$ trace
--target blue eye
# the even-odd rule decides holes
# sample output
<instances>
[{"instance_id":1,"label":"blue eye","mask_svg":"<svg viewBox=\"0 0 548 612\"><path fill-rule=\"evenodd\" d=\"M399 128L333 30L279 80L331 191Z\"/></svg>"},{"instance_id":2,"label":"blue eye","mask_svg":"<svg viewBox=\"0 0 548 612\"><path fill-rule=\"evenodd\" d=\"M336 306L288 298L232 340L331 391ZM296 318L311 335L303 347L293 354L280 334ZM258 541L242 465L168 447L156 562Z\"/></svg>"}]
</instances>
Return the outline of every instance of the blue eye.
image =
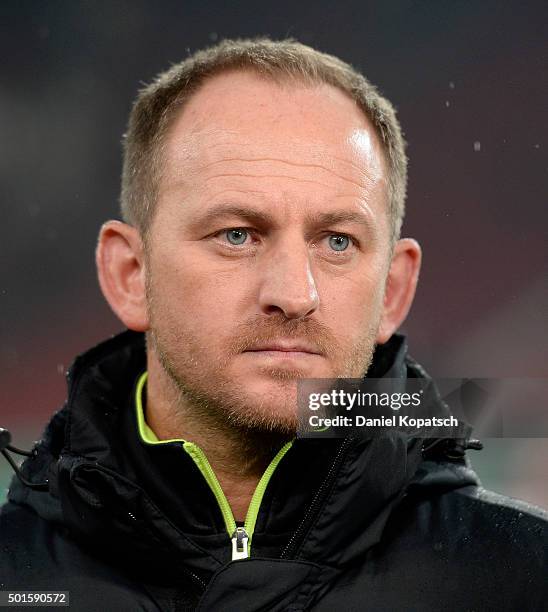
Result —
<instances>
[{"instance_id":1,"label":"blue eye","mask_svg":"<svg viewBox=\"0 0 548 612\"><path fill-rule=\"evenodd\" d=\"M235 228L226 231L226 235L228 242L234 245L240 245L244 244L248 236L248 232L243 229Z\"/></svg>"},{"instance_id":2,"label":"blue eye","mask_svg":"<svg viewBox=\"0 0 548 612\"><path fill-rule=\"evenodd\" d=\"M336 251L343 251L347 249L350 241L348 237L344 235L331 235L329 238L329 243L331 248Z\"/></svg>"}]
</instances>

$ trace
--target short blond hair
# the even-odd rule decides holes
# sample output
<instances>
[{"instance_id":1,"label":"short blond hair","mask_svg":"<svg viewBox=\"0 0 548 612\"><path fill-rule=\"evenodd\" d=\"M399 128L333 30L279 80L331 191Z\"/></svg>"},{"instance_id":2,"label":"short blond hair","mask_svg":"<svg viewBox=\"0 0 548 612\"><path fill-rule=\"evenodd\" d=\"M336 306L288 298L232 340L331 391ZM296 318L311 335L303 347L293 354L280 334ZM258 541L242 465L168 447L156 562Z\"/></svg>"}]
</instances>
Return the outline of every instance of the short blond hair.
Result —
<instances>
[{"instance_id":1,"label":"short blond hair","mask_svg":"<svg viewBox=\"0 0 548 612\"><path fill-rule=\"evenodd\" d=\"M348 64L331 55L323 53L291 39L276 41L265 38L252 39L224 40L214 46L198 51L159 75L151 84L140 90L132 108L123 142L123 166L120 205L123 219L138 228L145 238L155 210L161 163L161 146L174 118L189 98L208 78L221 72L236 69L251 70L276 81L291 79L307 84L327 84L340 89L353 99L372 123L380 137L388 166L388 200L392 243L399 237L404 216L407 179L407 160L403 135L393 107L364 76Z\"/></svg>"}]
</instances>

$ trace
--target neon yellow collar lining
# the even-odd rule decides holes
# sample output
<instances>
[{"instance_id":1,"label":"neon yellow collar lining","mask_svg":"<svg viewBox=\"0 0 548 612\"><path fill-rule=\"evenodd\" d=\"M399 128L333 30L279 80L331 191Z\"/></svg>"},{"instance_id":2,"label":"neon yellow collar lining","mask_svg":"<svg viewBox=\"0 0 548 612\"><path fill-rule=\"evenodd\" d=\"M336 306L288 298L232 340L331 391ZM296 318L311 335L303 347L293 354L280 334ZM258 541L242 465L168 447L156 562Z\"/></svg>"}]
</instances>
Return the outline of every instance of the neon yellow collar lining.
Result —
<instances>
[{"instance_id":1,"label":"neon yellow collar lining","mask_svg":"<svg viewBox=\"0 0 548 612\"><path fill-rule=\"evenodd\" d=\"M136 389L135 402L139 432L143 442L150 445L159 445L177 442L182 444L183 449L190 455L207 482L215 497L220 508L228 535L232 537L236 529L236 523L229 503L212 468L203 450L195 444L182 439L160 440L146 422L143 407L143 391L149 373L145 372L138 379ZM249 538L249 549L251 546L251 542L260 506L267 486L277 466L294 442L289 440L278 452L266 469L257 486L252 497L246 516L244 526Z\"/></svg>"}]
</instances>

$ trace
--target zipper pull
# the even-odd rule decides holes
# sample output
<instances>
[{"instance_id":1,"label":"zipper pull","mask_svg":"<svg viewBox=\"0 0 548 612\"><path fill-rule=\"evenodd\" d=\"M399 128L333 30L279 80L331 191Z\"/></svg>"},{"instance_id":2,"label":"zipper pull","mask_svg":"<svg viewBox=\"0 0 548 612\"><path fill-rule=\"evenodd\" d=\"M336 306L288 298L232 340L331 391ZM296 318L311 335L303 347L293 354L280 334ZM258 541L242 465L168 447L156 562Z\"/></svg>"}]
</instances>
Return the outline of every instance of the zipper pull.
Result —
<instances>
[{"instance_id":1,"label":"zipper pull","mask_svg":"<svg viewBox=\"0 0 548 612\"><path fill-rule=\"evenodd\" d=\"M249 553L248 548L249 537L246 531L243 527L237 527L232 536L232 561L236 560L245 559L249 557Z\"/></svg>"}]
</instances>

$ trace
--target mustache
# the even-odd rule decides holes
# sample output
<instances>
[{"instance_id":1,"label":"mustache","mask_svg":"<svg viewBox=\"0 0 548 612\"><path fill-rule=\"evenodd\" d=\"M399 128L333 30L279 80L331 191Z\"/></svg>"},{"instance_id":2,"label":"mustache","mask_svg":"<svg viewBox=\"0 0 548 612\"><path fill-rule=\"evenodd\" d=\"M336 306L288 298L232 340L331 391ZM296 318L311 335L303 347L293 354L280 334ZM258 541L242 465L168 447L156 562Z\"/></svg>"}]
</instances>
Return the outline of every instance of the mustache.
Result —
<instances>
[{"instance_id":1,"label":"mustache","mask_svg":"<svg viewBox=\"0 0 548 612\"><path fill-rule=\"evenodd\" d=\"M328 327L313 319L288 319L280 313L266 316L259 315L238 325L234 332L234 339L230 346L230 351L235 354L243 352L260 343L269 342L281 339L301 339L314 346L320 354L327 354L336 349L338 343Z\"/></svg>"}]
</instances>

